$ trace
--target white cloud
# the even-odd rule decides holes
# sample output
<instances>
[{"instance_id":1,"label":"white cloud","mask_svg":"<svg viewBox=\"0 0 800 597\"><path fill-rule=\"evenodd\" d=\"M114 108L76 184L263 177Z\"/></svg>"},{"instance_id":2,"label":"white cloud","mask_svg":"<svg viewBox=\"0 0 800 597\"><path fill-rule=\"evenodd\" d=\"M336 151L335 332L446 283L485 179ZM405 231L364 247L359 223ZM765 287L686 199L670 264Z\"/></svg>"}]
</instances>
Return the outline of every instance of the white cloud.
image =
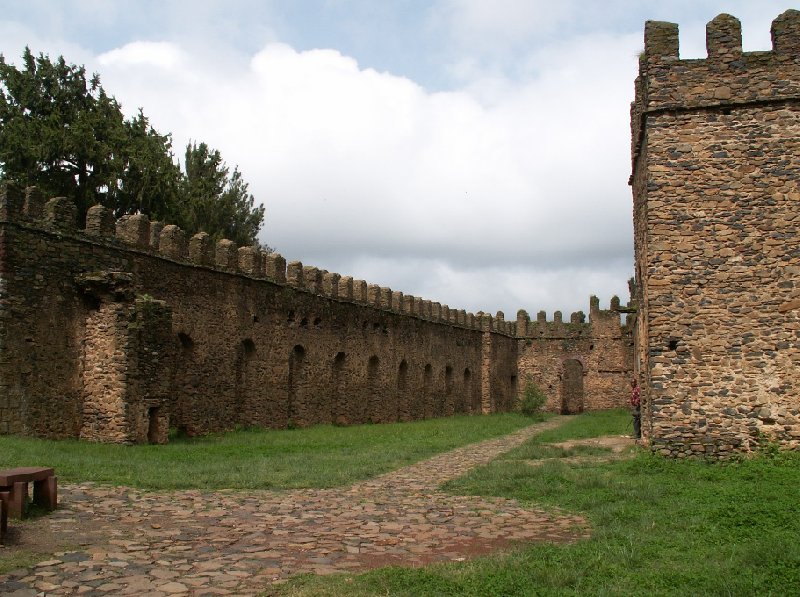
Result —
<instances>
[{"instance_id":1,"label":"white cloud","mask_svg":"<svg viewBox=\"0 0 800 597\"><path fill-rule=\"evenodd\" d=\"M99 57L104 82L130 112L141 105L159 130L172 130L179 151L189 138L202 140L219 149L230 164L238 164L256 197L267 205L267 222L262 239L289 257L347 275L370 275L369 281L458 306L469 303L485 310L584 309L588 294L622 293L632 264L620 275L619 261L632 260L628 168L628 111L638 39L597 36L547 48L529 58L535 62L546 56L550 67L522 84L505 79L480 79L461 91L430 93L408 79L359 67L356 61L333 50L297 51L284 44L271 44L233 69L220 70L169 44L131 44ZM441 266L410 269L418 275L400 275L406 263L429 263L433 259ZM564 294L545 290L553 285L564 289ZM587 279L602 287L585 289Z\"/></svg>"},{"instance_id":2,"label":"white cloud","mask_svg":"<svg viewBox=\"0 0 800 597\"><path fill-rule=\"evenodd\" d=\"M152 42L138 41L127 44L121 48L115 49L98 56L97 61L102 67L132 67L136 66L151 67L170 70L183 65L184 54L182 50L173 43L163 42Z\"/></svg>"},{"instance_id":3,"label":"white cloud","mask_svg":"<svg viewBox=\"0 0 800 597\"><path fill-rule=\"evenodd\" d=\"M267 206L267 219L262 238L289 258L468 310L504 311L510 320L518 308L572 311L588 308L588 294L598 293L606 305L611 294L623 294L633 265L630 214L628 104L632 95L638 36L591 35L555 43L519 56L516 79L474 68L462 88L433 94L409 79L362 67L354 59L329 48L301 52L282 43L270 43L248 58L228 53L223 60L209 60L213 47L200 54L179 41L135 41L82 61L102 75L103 84L131 115L141 106L160 132L172 131L178 155L189 139L204 141L220 151L230 165L238 165L256 198Z\"/></svg>"}]
</instances>

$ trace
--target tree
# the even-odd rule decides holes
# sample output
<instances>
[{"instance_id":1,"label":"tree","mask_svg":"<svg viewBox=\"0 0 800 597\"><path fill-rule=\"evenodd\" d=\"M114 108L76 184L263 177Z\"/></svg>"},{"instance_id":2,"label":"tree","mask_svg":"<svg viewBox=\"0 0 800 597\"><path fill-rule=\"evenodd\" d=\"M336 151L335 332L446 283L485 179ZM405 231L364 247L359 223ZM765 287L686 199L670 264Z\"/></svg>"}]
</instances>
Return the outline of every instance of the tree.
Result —
<instances>
[{"instance_id":1,"label":"tree","mask_svg":"<svg viewBox=\"0 0 800 597\"><path fill-rule=\"evenodd\" d=\"M204 143L197 144L190 142L187 146L185 156L185 175L182 182L182 195L184 199L184 220L190 229L205 230L216 240L227 238L242 246L257 244L257 234L263 223L265 210L263 206L254 207L254 198L236 166L231 174L218 150L212 150Z\"/></svg>"},{"instance_id":2,"label":"tree","mask_svg":"<svg viewBox=\"0 0 800 597\"><path fill-rule=\"evenodd\" d=\"M98 203L113 209L115 216L142 212L152 219L180 225L189 235L203 230L216 239L228 238L242 245L255 244L264 218L264 206L254 207L254 199L236 166L231 174L219 152L210 150L206 144L188 144L185 175L174 161L170 135L161 135L153 128L141 109L135 117L126 120L117 101L104 90L96 73L88 81L84 66L68 65L62 56L54 62L42 53L37 57L26 47L23 56L23 69L17 69L0 54L0 179L26 186L37 185L46 195L72 197L78 208L78 224L82 223L89 207Z\"/></svg>"},{"instance_id":3,"label":"tree","mask_svg":"<svg viewBox=\"0 0 800 597\"><path fill-rule=\"evenodd\" d=\"M78 219L82 221L88 208L97 202L112 208L117 216L138 211L158 218L173 212L181 170L172 162L169 136L161 136L151 127L142 113L130 121L126 121L116 100L105 92L96 73L87 81L85 68L67 64L62 56L54 62L42 53L36 58L27 47L23 55L24 68L19 70L0 55L0 178L26 186L35 185L48 195L73 197L78 208Z\"/></svg>"}]
</instances>

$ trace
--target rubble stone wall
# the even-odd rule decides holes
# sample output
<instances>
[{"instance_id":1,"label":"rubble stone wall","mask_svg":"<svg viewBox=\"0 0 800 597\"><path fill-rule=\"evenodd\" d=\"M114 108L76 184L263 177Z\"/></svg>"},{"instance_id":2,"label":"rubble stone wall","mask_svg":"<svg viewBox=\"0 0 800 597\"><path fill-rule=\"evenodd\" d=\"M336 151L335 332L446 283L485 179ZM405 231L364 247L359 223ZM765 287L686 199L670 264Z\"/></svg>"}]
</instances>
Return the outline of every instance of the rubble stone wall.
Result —
<instances>
[{"instance_id":1,"label":"rubble stone wall","mask_svg":"<svg viewBox=\"0 0 800 597\"><path fill-rule=\"evenodd\" d=\"M514 325L482 314L475 315L311 267L222 241L213 247L204 233L187 240L179 229L132 215L115 222L104 208L91 208L84 231L74 229L75 207L64 197L44 202L32 188L24 195L8 187L0 197L0 432L121 442L165 441L168 425L196 434L242 426L288 427L324 423L382 422L510 409L515 402L517 346L513 336Z\"/></svg>"},{"instance_id":2,"label":"rubble stone wall","mask_svg":"<svg viewBox=\"0 0 800 597\"><path fill-rule=\"evenodd\" d=\"M564 322L561 312L555 312L553 322L547 321L545 312L539 312L536 321L530 321L526 312L520 311L517 318L518 358L520 392L528 382L535 384L547 397L546 410L566 414L574 414L588 410L627 407L629 398L630 379L633 374L633 359L632 318L620 326L619 300L615 297L609 310L600 310L598 297L591 297L588 323L583 312L572 313L569 322ZM583 376L580 384L573 378L577 375Z\"/></svg>"},{"instance_id":3,"label":"rubble stone wall","mask_svg":"<svg viewBox=\"0 0 800 597\"><path fill-rule=\"evenodd\" d=\"M632 113L634 214L638 316L636 333L636 368L643 381L643 431L654 450L669 456L705 455L719 457L754 449L765 438L791 448L800 442L800 12L791 9L772 22L772 51L742 53L740 22L730 15L720 15L707 26L708 59L680 60L677 24L648 21Z\"/></svg>"}]
</instances>

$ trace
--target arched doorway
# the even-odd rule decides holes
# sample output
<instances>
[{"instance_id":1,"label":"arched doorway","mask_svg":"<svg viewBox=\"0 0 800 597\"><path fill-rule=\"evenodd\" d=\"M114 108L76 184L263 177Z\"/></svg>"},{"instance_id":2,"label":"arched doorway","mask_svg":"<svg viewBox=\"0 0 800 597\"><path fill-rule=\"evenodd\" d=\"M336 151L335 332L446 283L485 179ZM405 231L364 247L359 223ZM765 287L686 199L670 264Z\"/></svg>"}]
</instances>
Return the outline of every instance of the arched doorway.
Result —
<instances>
[{"instance_id":1,"label":"arched doorway","mask_svg":"<svg viewBox=\"0 0 800 597\"><path fill-rule=\"evenodd\" d=\"M577 359L569 359L564 361L563 366L561 394L561 414L577 414L583 412L584 406L583 373L583 364Z\"/></svg>"}]
</instances>

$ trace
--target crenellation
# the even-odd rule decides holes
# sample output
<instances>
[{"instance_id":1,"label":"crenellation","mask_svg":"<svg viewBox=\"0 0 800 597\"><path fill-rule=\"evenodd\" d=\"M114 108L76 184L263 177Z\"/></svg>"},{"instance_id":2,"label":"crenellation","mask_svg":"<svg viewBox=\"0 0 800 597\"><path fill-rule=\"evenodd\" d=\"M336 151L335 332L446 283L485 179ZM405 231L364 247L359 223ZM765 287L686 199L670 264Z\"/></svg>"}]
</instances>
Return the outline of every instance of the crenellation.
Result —
<instances>
[{"instance_id":1,"label":"crenellation","mask_svg":"<svg viewBox=\"0 0 800 597\"><path fill-rule=\"evenodd\" d=\"M214 261L216 267L228 271L238 271L238 247L234 242L228 239L220 239L216 244L215 248Z\"/></svg>"},{"instance_id":2,"label":"crenellation","mask_svg":"<svg viewBox=\"0 0 800 597\"><path fill-rule=\"evenodd\" d=\"M45 216L45 211L44 207L45 203L45 197L38 187L26 187L23 208L23 214L29 219L39 221L43 220Z\"/></svg>"},{"instance_id":3,"label":"crenellation","mask_svg":"<svg viewBox=\"0 0 800 597\"><path fill-rule=\"evenodd\" d=\"M7 222L17 221L23 214L24 197L22 189L17 185L5 181L0 188L0 221Z\"/></svg>"},{"instance_id":4,"label":"crenellation","mask_svg":"<svg viewBox=\"0 0 800 597\"><path fill-rule=\"evenodd\" d=\"M424 319L429 321L433 320L433 302L426 299L422 301L422 316Z\"/></svg>"},{"instance_id":5,"label":"crenellation","mask_svg":"<svg viewBox=\"0 0 800 597\"><path fill-rule=\"evenodd\" d=\"M403 302L402 313L409 315L416 315L415 296L407 294L403 296Z\"/></svg>"},{"instance_id":6,"label":"crenellation","mask_svg":"<svg viewBox=\"0 0 800 597\"><path fill-rule=\"evenodd\" d=\"M298 261L292 261L287 264L286 276L286 280L289 285L296 288L305 288L304 269L302 262Z\"/></svg>"},{"instance_id":7,"label":"crenellation","mask_svg":"<svg viewBox=\"0 0 800 597\"><path fill-rule=\"evenodd\" d=\"M182 229L175 225L166 225L161 229L158 247L161 254L171 259L178 260L185 260L188 256L188 246L185 233Z\"/></svg>"},{"instance_id":8,"label":"crenellation","mask_svg":"<svg viewBox=\"0 0 800 597\"><path fill-rule=\"evenodd\" d=\"M424 300L426 300L421 297L415 297L414 304L414 315L419 318L425 318L425 312L424 314L425 309Z\"/></svg>"},{"instance_id":9,"label":"crenellation","mask_svg":"<svg viewBox=\"0 0 800 597\"><path fill-rule=\"evenodd\" d=\"M368 285L366 281L362 280L353 280L353 300L358 303L363 304L369 304L368 291Z\"/></svg>"},{"instance_id":10,"label":"crenellation","mask_svg":"<svg viewBox=\"0 0 800 597\"><path fill-rule=\"evenodd\" d=\"M442 321L442 306L440 302L431 301L430 306L431 307L430 316L431 320L438 322Z\"/></svg>"},{"instance_id":11,"label":"crenellation","mask_svg":"<svg viewBox=\"0 0 800 597\"><path fill-rule=\"evenodd\" d=\"M728 14L720 14L706 25L706 44L708 59L728 66L733 62L742 59L742 32L740 20Z\"/></svg>"},{"instance_id":12,"label":"crenellation","mask_svg":"<svg viewBox=\"0 0 800 597\"><path fill-rule=\"evenodd\" d=\"M160 245L160 239L161 233L165 225L163 222L157 221L152 221L149 228L150 236L148 246L155 251L159 251Z\"/></svg>"},{"instance_id":13,"label":"crenellation","mask_svg":"<svg viewBox=\"0 0 800 597\"><path fill-rule=\"evenodd\" d=\"M562 312L560 311L555 311L553 317L553 322L554 324L559 325L563 323Z\"/></svg>"},{"instance_id":14,"label":"crenellation","mask_svg":"<svg viewBox=\"0 0 800 597\"><path fill-rule=\"evenodd\" d=\"M316 294L323 294L323 273L319 268L312 266L303 266L303 287L309 292Z\"/></svg>"},{"instance_id":15,"label":"crenellation","mask_svg":"<svg viewBox=\"0 0 800 597\"><path fill-rule=\"evenodd\" d=\"M666 22L649 20L645 23L644 52L644 57L647 62L659 62L665 59L678 59L679 55L679 32L677 24Z\"/></svg>"},{"instance_id":16,"label":"crenellation","mask_svg":"<svg viewBox=\"0 0 800 597\"><path fill-rule=\"evenodd\" d=\"M77 208L72 201L64 197L55 197L46 202L45 207L45 220L54 229L64 232L76 232Z\"/></svg>"},{"instance_id":17,"label":"crenellation","mask_svg":"<svg viewBox=\"0 0 800 597\"><path fill-rule=\"evenodd\" d=\"M385 287L381 287L379 293L380 298L379 303L380 308L384 310L392 310L392 292L391 288Z\"/></svg>"},{"instance_id":18,"label":"crenellation","mask_svg":"<svg viewBox=\"0 0 800 597\"><path fill-rule=\"evenodd\" d=\"M284 284L287 280L287 274L286 276L287 266L286 260L282 255L272 252L274 253L269 253L264 256L264 271L266 278L279 284Z\"/></svg>"},{"instance_id":19,"label":"crenellation","mask_svg":"<svg viewBox=\"0 0 800 597\"><path fill-rule=\"evenodd\" d=\"M397 313L402 314L407 312L404 309L404 296L402 292L398 291L392 291L391 296L391 310Z\"/></svg>"},{"instance_id":20,"label":"crenellation","mask_svg":"<svg viewBox=\"0 0 800 597\"><path fill-rule=\"evenodd\" d=\"M381 303L381 295L380 286L376 284L368 284L367 289L367 303L373 306L380 307Z\"/></svg>"},{"instance_id":21,"label":"crenellation","mask_svg":"<svg viewBox=\"0 0 800 597\"><path fill-rule=\"evenodd\" d=\"M349 301L354 301L354 279L350 276L342 276L339 281L338 296L344 300Z\"/></svg>"},{"instance_id":22,"label":"crenellation","mask_svg":"<svg viewBox=\"0 0 800 597\"><path fill-rule=\"evenodd\" d=\"M190 261L198 265L205 266L211 266L214 258L211 238L206 232L198 232L189 239L189 257Z\"/></svg>"},{"instance_id":23,"label":"crenellation","mask_svg":"<svg viewBox=\"0 0 800 597\"><path fill-rule=\"evenodd\" d=\"M115 235L115 227L116 223L111 210L101 205L94 205L87 210L85 233L90 236L103 237L111 237Z\"/></svg>"},{"instance_id":24,"label":"crenellation","mask_svg":"<svg viewBox=\"0 0 800 597\"><path fill-rule=\"evenodd\" d=\"M323 275L323 291L326 296L333 298L337 298L339 297L341 274L328 272Z\"/></svg>"},{"instance_id":25,"label":"crenellation","mask_svg":"<svg viewBox=\"0 0 800 597\"><path fill-rule=\"evenodd\" d=\"M800 11L793 9L789 9L773 20L771 27L771 38L773 51L777 54L790 58L796 58L800 51Z\"/></svg>"},{"instance_id":26,"label":"crenellation","mask_svg":"<svg viewBox=\"0 0 800 597\"><path fill-rule=\"evenodd\" d=\"M116 234L117 238L126 243L141 249L146 249L150 247L150 220L145 214L134 214L120 217L117 221L116 226ZM75 208L75 204L64 197L63 202Z\"/></svg>"},{"instance_id":27,"label":"crenellation","mask_svg":"<svg viewBox=\"0 0 800 597\"><path fill-rule=\"evenodd\" d=\"M247 246L238 248L238 269L242 272L255 277L261 277L263 274L263 259L261 253L257 248L250 246Z\"/></svg>"}]
</instances>

